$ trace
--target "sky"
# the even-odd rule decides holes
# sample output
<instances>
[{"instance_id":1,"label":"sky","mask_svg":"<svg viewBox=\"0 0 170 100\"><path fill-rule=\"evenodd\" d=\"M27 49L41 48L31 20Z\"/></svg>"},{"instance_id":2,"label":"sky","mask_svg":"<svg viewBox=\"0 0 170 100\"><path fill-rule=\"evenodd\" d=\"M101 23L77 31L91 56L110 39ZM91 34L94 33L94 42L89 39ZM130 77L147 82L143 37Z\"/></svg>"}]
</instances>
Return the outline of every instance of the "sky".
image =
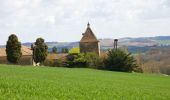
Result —
<instances>
[{"instance_id":1,"label":"sky","mask_svg":"<svg viewBox=\"0 0 170 100\"><path fill-rule=\"evenodd\" d=\"M137 37L164 36L170 35L170 0L0 0L0 45L6 44L7 39L10 34L16 34L22 43L27 42L34 42L37 38L41 37L45 39L45 41L51 42L55 41L62 42L79 41L86 29L88 21L90 22L90 26L98 39L109 38Z\"/></svg>"}]
</instances>

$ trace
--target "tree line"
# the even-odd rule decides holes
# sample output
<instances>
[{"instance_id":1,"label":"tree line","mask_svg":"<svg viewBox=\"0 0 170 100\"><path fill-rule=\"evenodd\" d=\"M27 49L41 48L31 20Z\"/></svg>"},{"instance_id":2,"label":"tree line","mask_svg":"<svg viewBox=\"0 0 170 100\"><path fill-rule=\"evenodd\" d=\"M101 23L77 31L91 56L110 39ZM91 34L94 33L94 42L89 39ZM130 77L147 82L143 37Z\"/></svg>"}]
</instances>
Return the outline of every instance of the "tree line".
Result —
<instances>
[{"instance_id":1,"label":"tree line","mask_svg":"<svg viewBox=\"0 0 170 100\"><path fill-rule=\"evenodd\" d=\"M19 42L18 37L14 34L13 34L9 36L6 46L6 51L8 63L9 62L13 64L18 64L19 61L22 55L22 50L21 52L22 45L21 47L21 42ZM33 58L36 64L37 63L43 63L45 60L48 54L48 47L45 43L44 39L42 38L37 38L35 43L33 44L31 48L33 51Z\"/></svg>"},{"instance_id":2,"label":"tree line","mask_svg":"<svg viewBox=\"0 0 170 100\"><path fill-rule=\"evenodd\" d=\"M42 65L53 66L57 66L71 67L69 68L76 67L83 67L94 68L103 70L118 71L127 72L131 72L138 67L135 60L131 54L121 49L112 49L108 50L105 56L98 56L97 54L93 53L80 53L78 48L73 49L69 52L69 50L67 49L63 49L62 52L67 53L69 53L69 55L68 55L66 60L65 61L61 61L59 60L55 62L49 63L50 62L46 61L46 58L48 54L48 47L46 44L44 39L42 38L37 38L35 42L31 47L31 48L33 51L33 59L35 63L39 63ZM14 64L18 64L19 61L22 55L21 48L21 42L19 42L18 38L15 34L11 34L13 35L10 35L7 42L6 47L7 60L11 63ZM52 50L53 53L57 53L57 49L55 46Z\"/></svg>"}]
</instances>

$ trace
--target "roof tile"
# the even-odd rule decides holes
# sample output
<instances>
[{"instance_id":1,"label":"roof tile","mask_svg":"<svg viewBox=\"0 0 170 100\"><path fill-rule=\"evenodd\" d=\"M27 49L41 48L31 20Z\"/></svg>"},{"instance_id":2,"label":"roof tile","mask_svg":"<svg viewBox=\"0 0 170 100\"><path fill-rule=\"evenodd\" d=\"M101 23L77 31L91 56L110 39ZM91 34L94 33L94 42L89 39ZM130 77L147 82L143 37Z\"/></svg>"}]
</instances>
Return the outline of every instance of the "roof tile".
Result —
<instances>
[{"instance_id":1,"label":"roof tile","mask_svg":"<svg viewBox=\"0 0 170 100\"><path fill-rule=\"evenodd\" d=\"M23 45L21 49L22 55L27 56L28 55L32 55L32 51L31 48L24 46ZM6 48L0 48L0 57L7 56L6 53Z\"/></svg>"},{"instance_id":2,"label":"roof tile","mask_svg":"<svg viewBox=\"0 0 170 100\"><path fill-rule=\"evenodd\" d=\"M82 38L80 42L99 42L96 37L95 35L89 26L88 24L88 26L85 33L84 33Z\"/></svg>"}]
</instances>

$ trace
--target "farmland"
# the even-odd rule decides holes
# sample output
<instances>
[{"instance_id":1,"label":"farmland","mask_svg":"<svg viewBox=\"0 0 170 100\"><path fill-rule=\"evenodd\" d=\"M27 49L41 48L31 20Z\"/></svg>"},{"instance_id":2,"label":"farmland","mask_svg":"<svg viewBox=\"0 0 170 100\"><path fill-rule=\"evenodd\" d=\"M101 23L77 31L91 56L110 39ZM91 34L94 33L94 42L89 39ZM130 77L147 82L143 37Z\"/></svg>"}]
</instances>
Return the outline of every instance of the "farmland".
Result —
<instances>
[{"instance_id":1,"label":"farmland","mask_svg":"<svg viewBox=\"0 0 170 100\"><path fill-rule=\"evenodd\" d=\"M38 99L42 99L46 100L51 99L66 99L64 100L70 99L74 99L78 100L82 99L87 100L91 99L101 100L105 99L110 100L114 99L119 100L147 100L170 100L170 78L169 76L149 74L130 73L126 73L106 71L102 71L93 69L79 68L63 68L59 67L55 68L49 67L36 67L28 66L6 65L0 65L0 99L4 100L9 99L22 99L27 100Z\"/></svg>"}]
</instances>

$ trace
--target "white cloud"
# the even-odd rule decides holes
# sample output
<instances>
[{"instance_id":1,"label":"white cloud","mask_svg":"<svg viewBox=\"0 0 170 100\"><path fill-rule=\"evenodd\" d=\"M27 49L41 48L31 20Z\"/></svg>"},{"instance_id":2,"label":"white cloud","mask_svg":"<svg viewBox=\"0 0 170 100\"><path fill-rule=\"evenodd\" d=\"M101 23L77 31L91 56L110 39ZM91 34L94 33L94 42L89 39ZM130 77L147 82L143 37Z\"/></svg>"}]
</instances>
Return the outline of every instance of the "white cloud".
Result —
<instances>
[{"instance_id":1,"label":"white cloud","mask_svg":"<svg viewBox=\"0 0 170 100\"><path fill-rule=\"evenodd\" d=\"M130 37L144 36L165 35L169 35L170 29L167 27L170 23L170 4L169 0L0 0L0 34L2 39L0 39L0 44L4 44L6 38L7 40L8 35L15 32L18 36L22 42L30 41L34 41L38 37L42 37L46 39L46 41L78 41L81 37L81 33L85 31L86 25L89 20L92 24L91 26L96 34L100 38L111 37L115 38L131 36Z\"/></svg>"}]
</instances>

